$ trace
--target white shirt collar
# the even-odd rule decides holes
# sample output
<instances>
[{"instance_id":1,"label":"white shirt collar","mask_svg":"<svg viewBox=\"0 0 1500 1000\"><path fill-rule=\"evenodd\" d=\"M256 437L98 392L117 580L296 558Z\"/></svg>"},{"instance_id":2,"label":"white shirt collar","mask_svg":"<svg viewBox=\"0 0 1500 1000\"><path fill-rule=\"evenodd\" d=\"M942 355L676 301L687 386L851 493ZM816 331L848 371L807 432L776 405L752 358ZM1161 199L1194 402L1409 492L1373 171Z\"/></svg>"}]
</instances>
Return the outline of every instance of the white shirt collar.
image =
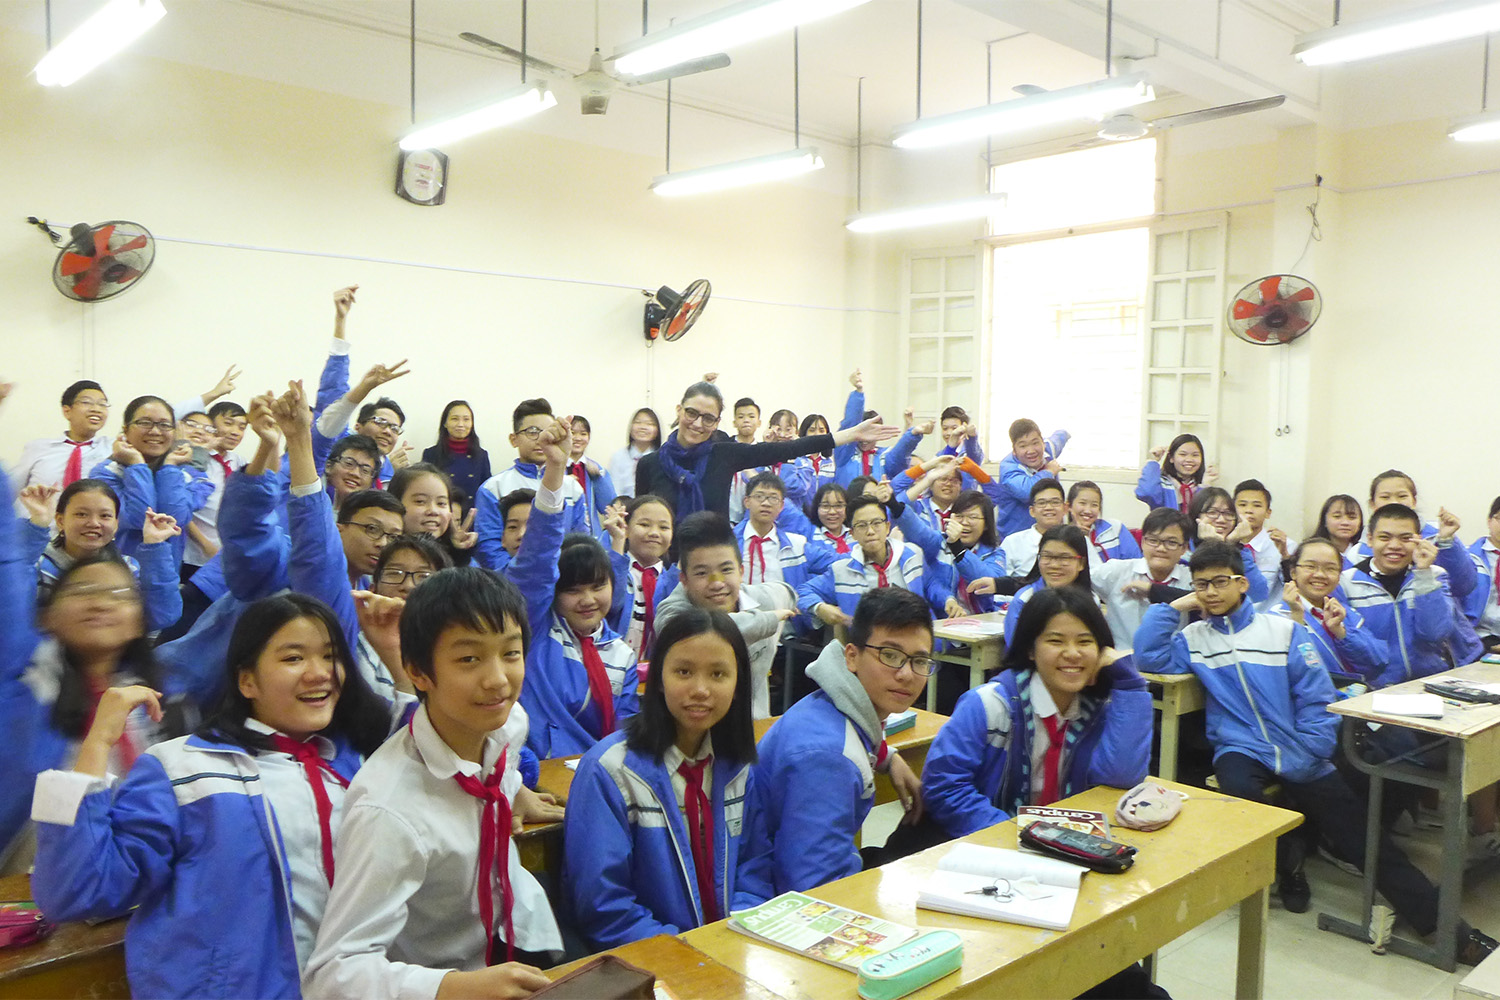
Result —
<instances>
[{"instance_id":1,"label":"white shirt collar","mask_svg":"<svg viewBox=\"0 0 1500 1000\"><path fill-rule=\"evenodd\" d=\"M336 748L332 741L321 735L315 734L309 740L317 749L320 756L327 760L332 760L336 755ZM268 736L281 735L279 731L254 718L246 718L245 727L253 732Z\"/></svg>"},{"instance_id":2,"label":"white shirt collar","mask_svg":"<svg viewBox=\"0 0 1500 1000\"><path fill-rule=\"evenodd\" d=\"M492 768L505 745L503 741L497 738L498 730L486 736L482 752L483 765L462 758L445 742L432 725L424 702L414 714L410 724L414 747L432 775L443 781L461 773L468 776L478 776Z\"/></svg>"},{"instance_id":3,"label":"white shirt collar","mask_svg":"<svg viewBox=\"0 0 1500 1000\"><path fill-rule=\"evenodd\" d=\"M663 758L663 763L669 774L676 774L681 764L685 762L695 764L704 759L712 756L713 752L711 733L705 735L703 742L697 755L692 758L687 758L674 743L667 748Z\"/></svg>"},{"instance_id":4,"label":"white shirt collar","mask_svg":"<svg viewBox=\"0 0 1500 1000\"><path fill-rule=\"evenodd\" d=\"M1034 717L1039 718L1057 717L1058 711L1055 702L1039 673L1034 673L1030 682L1029 695ZM1062 718L1066 721L1071 721L1079 717L1078 700L1076 696L1067 711L1062 713Z\"/></svg>"}]
</instances>

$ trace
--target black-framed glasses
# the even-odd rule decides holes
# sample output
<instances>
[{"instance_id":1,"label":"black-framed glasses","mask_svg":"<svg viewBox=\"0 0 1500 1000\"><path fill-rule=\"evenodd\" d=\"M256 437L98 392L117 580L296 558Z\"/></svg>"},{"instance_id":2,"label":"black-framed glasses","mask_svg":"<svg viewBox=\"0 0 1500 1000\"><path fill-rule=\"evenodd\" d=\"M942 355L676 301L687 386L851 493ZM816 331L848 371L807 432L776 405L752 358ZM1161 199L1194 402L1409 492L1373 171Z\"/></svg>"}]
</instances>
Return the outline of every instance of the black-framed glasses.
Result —
<instances>
[{"instance_id":1,"label":"black-framed glasses","mask_svg":"<svg viewBox=\"0 0 1500 1000\"><path fill-rule=\"evenodd\" d=\"M1052 510L1061 509L1064 505L1065 501L1054 498L1049 499L1038 499L1031 501L1031 506L1041 510Z\"/></svg>"},{"instance_id":2,"label":"black-framed glasses","mask_svg":"<svg viewBox=\"0 0 1500 1000\"><path fill-rule=\"evenodd\" d=\"M345 455L331 463L351 472L356 472L366 477L373 477L375 470L375 466L360 462L356 459Z\"/></svg>"},{"instance_id":3,"label":"black-framed glasses","mask_svg":"<svg viewBox=\"0 0 1500 1000\"><path fill-rule=\"evenodd\" d=\"M822 503L818 505L818 509L824 511L840 511L846 509L846 503Z\"/></svg>"},{"instance_id":4,"label":"black-framed glasses","mask_svg":"<svg viewBox=\"0 0 1500 1000\"><path fill-rule=\"evenodd\" d=\"M360 529L369 540L388 544L401 536L402 530L386 531L379 523L367 522L344 521L339 523Z\"/></svg>"},{"instance_id":5,"label":"black-framed glasses","mask_svg":"<svg viewBox=\"0 0 1500 1000\"><path fill-rule=\"evenodd\" d=\"M523 436L533 441L537 440L544 432L544 428L540 426L533 426L531 427L525 427L520 429L515 432L516 435Z\"/></svg>"},{"instance_id":6,"label":"black-framed glasses","mask_svg":"<svg viewBox=\"0 0 1500 1000\"><path fill-rule=\"evenodd\" d=\"M1159 536L1143 535L1141 540L1143 544L1170 551L1185 547L1185 542L1181 540L1163 538Z\"/></svg>"},{"instance_id":7,"label":"black-framed glasses","mask_svg":"<svg viewBox=\"0 0 1500 1000\"><path fill-rule=\"evenodd\" d=\"M761 492L757 492L746 496L746 501L756 503L770 503L783 500L783 495L774 491L766 492Z\"/></svg>"},{"instance_id":8,"label":"black-framed glasses","mask_svg":"<svg viewBox=\"0 0 1500 1000\"><path fill-rule=\"evenodd\" d=\"M1342 566L1330 563L1297 562L1295 568L1311 573L1320 573L1327 576L1331 576L1340 575L1342 571Z\"/></svg>"},{"instance_id":9,"label":"black-framed glasses","mask_svg":"<svg viewBox=\"0 0 1500 1000\"><path fill-rule=\"evenodd\" d=\"M1232 575L1222 575L1207 579L1194 579L1191 584L1193 590L1198 593L1205 593L1212 589L1216 591L1228 588L1234 580L1245 579L1241 575L1236 574Z\"/></svg>"},{"instance_id":10,"label":"black-framed glasses","mask_svg":"<svg viewBox=\"0 0 1500 1000\"><path fill-rule=\"evenodd\" d=\"M705 428L710 428L718 424L722 418L718 415L705 413L690 407L682 407L682 424L687 425L697 424Z\"/></svg>"},{"instance_id":11,"label":"black-framed glasses","mask_svg":"<svg viewBox=\"0 0 1500 1000\"><path fill-rule=\"evenodd\" d=\"M1222 508L1210 508L1203 511L1203 516L1215 521L1224 520L1233 520L1236 515L1234 510Z\"/></svg>"},{"instance_id":12,"label":"black-framed glasses","mask_svg":"<svg viewBox=\"0 0 1500 1000\"><path fill-rule=\"evenodd\" d=\"M142 418L131 421L131 426L145 431L149 431L153 430L161 432L166 432L171 431L175 428L175 424L169 421L159 421Z\"/></svg>"},{"instance_id":13,"label":"black-framed glasses","mask_svg":"<svg viewBox=\"0 0 1500 1000\"><path fill-rule=\"evenodd\" d=\"M381 571L379 578L380 583L393 586L401 586L409 579L413 581L413 585L419 585L434 575L434 571L429 569L408 571L389 567Z\"/></svg>"},{"instance_id":14,"label":"black-framed glasses","mask_svg":"<svg viewBox=\"0 0 1500 1000\"><path fill-rule=\"evenodd\" d=\"M931 674L936 661L929 654L909 654L896 647L868 645L863 648L875 651L880 662L886 667L898 672L904 667L909 666L914 674L925 677Z\"/></svg>"},{"instance_id":15,"label":"black-framed glasses","mask_svg":"<svg viewBox=\"0 0 1500 1000\"><path fill-rule=\"evenodd\" d=\"M865 531L874 530L877 526L888 525L888 521L884 518L872 520L865 520L853 523L849 527L854 531Z\"/></svg>"}]
</instances>

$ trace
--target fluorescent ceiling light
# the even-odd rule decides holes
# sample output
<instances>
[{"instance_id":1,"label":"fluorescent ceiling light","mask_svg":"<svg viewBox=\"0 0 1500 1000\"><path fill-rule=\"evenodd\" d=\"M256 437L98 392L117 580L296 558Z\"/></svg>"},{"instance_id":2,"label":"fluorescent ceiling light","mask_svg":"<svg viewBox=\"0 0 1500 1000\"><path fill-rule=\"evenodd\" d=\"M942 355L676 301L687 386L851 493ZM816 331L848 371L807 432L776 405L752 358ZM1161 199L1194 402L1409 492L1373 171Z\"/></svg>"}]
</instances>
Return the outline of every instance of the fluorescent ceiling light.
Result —
<instances>
[{"instance_id":1,"label":"fluorescent ceiling light","mask_svg":"<svg viewBox=\"0 0 1500 1000\"><path fill-rule=\"evenodd\" d=\"M856 215L846 220L846 229L859 233L871 233L916 228L924 226L989 217L1003 210L1007 200L1003 193L951 202Z\"/></svg>"},{"instance_id":2,"label":"fluorescent ceiling light","mask_svg":"<svg viewBox=\"0 0 1500 1000\"><path fill-rule=\"evenodd\" d=\"M624 75L638 76L786 31L798 26L836 14L868 2L864 0L741 0L741 1L662 30L648 34L619 47L611 57L617 72Z\"/></svg>"},{"instance_id":3,"label":"fluorescent ceiling light","mask_svg":"<svg viewBox=\"0 0 1500 1000\"><path fill-rule=\"evenodd\" d=\"M1154 99L1154 92L1141 75L1128 75L1062 89L1034 94L963 111L919 120L896 128L893 138L894 145L903 148L928 148L986 136L1019 131L1038 126L1086 118L1101 119L1113 112Z\"/></svg>"},{"instance_id":4,"label":"fluorescent ceiling light","mask_svg":"<svg viewBox=\"0 0 1500 1000\"><path fill-rule=\"evenodd\" d=\"M809 147L790 150L780 153L719 165L660 175L652 181L650 188L658 194L666 196L688 195L726 189L793 177L824 168L824 163L816 148Z\"/></svg>"},{"instance_id":5,"label":"fluorescent ceiling light","mask_svg":"<svg viewBox=\"0 0 1500 1000\"><path fill-rule=\"evenodd\" d=\"M34 70L37 81L44 86L68 86L125 48L148 30L166 14L160 0L110 0L106 4L57 44L39 61Z\"/></svg>"},{"instance_id":6,"label":"fluorescent ceiling light","mask_svg":"<svg viewBox=\"0 0 1500 1000\"><path fill-rule=\"evenodd\" d=\"M1500 112L1493 112L1455 121L1449 132L1450 138L1460 142L1479 142L1500 140Z\"/></svg>"},{"instance_id":7,"label":"fluorescent ceiling light","mask_svg":"<svg viewBox=\"0 0 1500 1000\"><path fill-rule=\"evenodd\" d=\"M402 137L399 143L401 149L410 151L434 148L494 128L510 124L539 113L558 104L556 98L544 82L537 82L511 92L497 101L439 122L418 128Z\"/></svg>"},{"instance_id":8,"label":"fluorescent ceiling light","mask_svg":"<svg viewBox=\"0 0 1500 1000\"><path fill-rule=\"evenodd\" d=\"M1476 2L1472 0L1447 0L1449 1L1354 23L1340 25L1301 36L1293 47L1292 55L1306 65L1317 66L1359 60L1477 36L1500 30L1500 2Z\"/></svg>"}]
</instances>

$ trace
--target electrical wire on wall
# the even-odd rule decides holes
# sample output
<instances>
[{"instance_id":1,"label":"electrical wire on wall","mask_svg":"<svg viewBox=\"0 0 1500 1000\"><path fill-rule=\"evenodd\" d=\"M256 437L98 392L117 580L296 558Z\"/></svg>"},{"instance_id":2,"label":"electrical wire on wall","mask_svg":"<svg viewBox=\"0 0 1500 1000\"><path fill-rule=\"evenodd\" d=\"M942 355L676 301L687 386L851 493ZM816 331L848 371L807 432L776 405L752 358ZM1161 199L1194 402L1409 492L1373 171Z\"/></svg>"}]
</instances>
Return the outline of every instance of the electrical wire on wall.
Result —
<instances>
[{"instance_id":1,"label":"electrical wire on wall","mask_svg":"<svg viewBox=\"0 0 1500 1000\"><path fill-rule=\"evenodd\" d=\"M1285 349L1278 352L1278 380L1275 436L1280 437L1289 436L1293 430L1290 421L1291 412L1292 378L1291 362ZM1323 236L1318 213L1321 197L1322 176L1315 173L1314 200L1306 209L1310 217L1308 234L1303 247L1290 271L1295 274L1307 255L1313 242L1321 242Z\"/></svg>"}]
</instances>

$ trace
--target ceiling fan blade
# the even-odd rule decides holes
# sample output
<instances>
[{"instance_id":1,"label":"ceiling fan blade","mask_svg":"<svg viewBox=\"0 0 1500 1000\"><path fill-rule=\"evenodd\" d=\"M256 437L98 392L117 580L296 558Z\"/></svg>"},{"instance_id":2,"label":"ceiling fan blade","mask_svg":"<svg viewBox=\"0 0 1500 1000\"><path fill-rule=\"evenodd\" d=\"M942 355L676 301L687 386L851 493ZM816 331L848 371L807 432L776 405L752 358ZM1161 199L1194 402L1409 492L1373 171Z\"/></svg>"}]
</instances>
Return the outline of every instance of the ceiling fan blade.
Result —
<instances>
[{"instance_id":1,"label":"ceiling fan blade","mask_svg":"<svg viewBox=\"0 0 1500 1000\"><path fill-rule=\"evenodd\" d=\"M725 53L717 53L638 76L621 75L620 80L631 86L648 84L727 67L731 64L730 56Z\"/></svg>"},{"instance_id":2,"label":"ceiling fan blade","mask_svg":"<svg viewBox=\"0 0 1500 1000\"><path fill-rule=\"evenodd\" d=\"M1023 96L1031 96L1047 92L1046 88L1035 85L1027 84L1019 84L1011 88L1012 91Z\"/></svg>"},{"instance_id":3,"label":"ceiling fan blade","mask_svg":"<svg viewBox=\"0 0 1500 1000\"><path fill-rule=\"evenodd\" d=\"M505 55L519 62L523 61L533 68L554 77L570 77L576 75L574 72L529 54L523 55L521 51L472 32L461 32L459 38L476 45Z\"/></svg>"},{"instance_id":4,"label":"ceiling fan blade","mask_svg":"<svg viewBox=\"0 0 1500 1000\"><path fill-rule=\"evenodd\" d=\"M1161 129L1194 124L1280 107L1286 100L1285 94L1271 97L1225 105L1154 119L1148 123L1152 128Z\"/></svg>"}]
</instances>

